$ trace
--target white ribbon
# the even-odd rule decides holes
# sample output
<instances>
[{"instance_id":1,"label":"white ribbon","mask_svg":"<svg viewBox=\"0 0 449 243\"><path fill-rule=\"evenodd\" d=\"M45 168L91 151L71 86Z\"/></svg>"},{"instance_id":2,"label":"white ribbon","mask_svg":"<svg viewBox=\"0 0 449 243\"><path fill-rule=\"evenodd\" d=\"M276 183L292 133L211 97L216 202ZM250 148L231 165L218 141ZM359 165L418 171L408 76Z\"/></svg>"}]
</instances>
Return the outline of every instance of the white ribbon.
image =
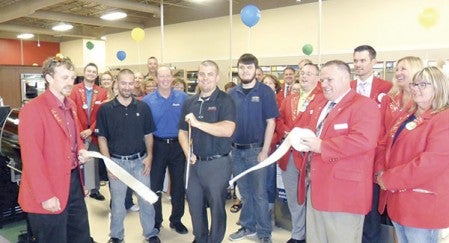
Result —
<instances>
[{"instance_id":1,"label":"white ribbon","mask_svg":"<svg viewBox=\"0 0 449 243\"><path fill-rule=\"evenodd\" d=\"M87 154L88 157L93 157L98 158L103 160L109 172L115 176L121 181L133 190L146 201L153 204L158 200L158 196L145 185L134 177L120 166L110 159L97 152L92 151L88 151Z\"/></svg>"},{"instance_id":2,"label":"white ribbon","mask_svg":"<svg viewBox=\"0 0 449 243\"><path fill-rule=\"evenodd\" d=\"M234 183L236 181L247 174L251 172L265 167L276 162L289 151L290 147L293 147L296 151L307 152L311 149L302 143L304 137L305 138L316 137L315 133L309 129L305 129L297 127L294 127L290 132L283 142L278 148L278 149L271 154L268 158L254 166L244 171L229 181L229 185L232 186Z\"/></svg>"}]
</instances>

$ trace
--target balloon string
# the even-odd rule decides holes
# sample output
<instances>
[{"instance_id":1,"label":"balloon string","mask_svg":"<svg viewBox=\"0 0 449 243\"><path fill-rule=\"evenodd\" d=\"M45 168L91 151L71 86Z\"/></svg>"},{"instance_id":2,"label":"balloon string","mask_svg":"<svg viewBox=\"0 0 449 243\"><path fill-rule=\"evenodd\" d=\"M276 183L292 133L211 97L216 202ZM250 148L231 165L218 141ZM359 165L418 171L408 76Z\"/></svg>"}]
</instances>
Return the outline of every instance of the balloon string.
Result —
<instances>
[{"instance_id":1,"label":"balloon string","mask_svg":"<svg viewBox=\"0 0 449 243\"><path fill-rule=\"evenodd\" d=\"M250 44L251 42L251 27L249 27L248 34L248 39L247 48L248 52L251 52Z\"/></svg>"}]
</instances>

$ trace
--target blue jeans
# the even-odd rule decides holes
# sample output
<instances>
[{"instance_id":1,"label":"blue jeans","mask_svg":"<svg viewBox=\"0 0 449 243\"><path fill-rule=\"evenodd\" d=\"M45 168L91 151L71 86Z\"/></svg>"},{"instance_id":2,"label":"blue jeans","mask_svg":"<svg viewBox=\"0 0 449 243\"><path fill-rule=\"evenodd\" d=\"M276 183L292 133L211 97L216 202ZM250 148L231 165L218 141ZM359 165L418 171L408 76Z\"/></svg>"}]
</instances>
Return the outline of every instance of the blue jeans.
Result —
<instances>
[{"instance_id":1,"label":"blue jeans","mask_svg":"<svg viewBox=\"0 0 449 243\"><path fill-rule=\"evenodd\" d=\"M123 223L127 212L124 204L126 195L127 187L123 182L117 179L109 178L110 186L111 200L112 204L111 213L110 237L121 239L124 239L124 227ZM140 208L139 213L141 225L143 229L143 236L147 239L158 234L158 230L154 228L154 219L155 213L153 205L142 199L138 194L137 196L138 201ZM139 158L134 160L123 160L114 158L110 158L116 163L128 172L134 177L148 187L150 187L150 177L143 174L144 165L142 161L143 158Z\"/></svg>"},{"instance_id":2,"label":"blue jeans","mask_svg":"<svg viewBox=\"0 0 449 243\"><path fill-rule=\"evenodd\" d=\"M404 226L396 222L392 221L398 241L398 243L438 243L439 239L439 229L432 229L416 228L412 227Z\"/></svg>"},{"instance_id":3,"label":"blue jeans","mask_svg":"<svg viewBox=\"0 0 449 243\"><path fill-rule=\"evenodd\" d=\"M267 169L263 168L252 172L243 177L237 181L243 204L240 216L240 224L251 232L257 232L258 238L271 237L272 228L270 219L266 186L267 173ZM238 149L232 148L233 163L233 169L234 175L238 175L245 170L257 164L258 164L257 157L262 148Z\"/></svg>"}]
</instances>

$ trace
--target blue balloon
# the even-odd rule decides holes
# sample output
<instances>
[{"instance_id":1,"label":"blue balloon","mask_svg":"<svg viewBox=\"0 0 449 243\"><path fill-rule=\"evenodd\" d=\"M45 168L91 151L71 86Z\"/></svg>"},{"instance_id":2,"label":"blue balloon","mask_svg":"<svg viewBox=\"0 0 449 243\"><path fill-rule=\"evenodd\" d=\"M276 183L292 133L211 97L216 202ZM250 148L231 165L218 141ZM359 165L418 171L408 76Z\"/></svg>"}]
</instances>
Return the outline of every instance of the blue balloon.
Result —
<instances>
[{"instance_id":1,"label":"blue balloon","mask_svg":"<svg viewBox=\"0 0 449 243\"><path fill-rule=\"evenodd\" d=\"M118 60L123 61L126 57L126 52L121 50L117 52L116 56Z\"/></svg>"},{"instance_id":2,"label":"blue balloon","mask_svg":"<svg viewBox=\"0 0 449 243\"><path fill-rule=\"evenodd\" d=\"M251 27L255 26L258 22L260 18L260 11L258 7L254 5L250 4L243 7L240 14L242 22L246 25L246 26Z\"/></svg>"}]
</instances>

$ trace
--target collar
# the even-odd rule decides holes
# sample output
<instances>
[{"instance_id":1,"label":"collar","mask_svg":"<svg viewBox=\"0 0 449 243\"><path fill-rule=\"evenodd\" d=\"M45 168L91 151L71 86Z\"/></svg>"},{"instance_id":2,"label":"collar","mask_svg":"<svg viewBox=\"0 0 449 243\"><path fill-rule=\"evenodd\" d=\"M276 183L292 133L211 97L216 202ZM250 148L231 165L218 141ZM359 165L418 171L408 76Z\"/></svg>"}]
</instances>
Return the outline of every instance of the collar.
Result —
<instances>
[{"instance_id":1,"label":"collar","mask_svg":"<svg viewBox=\"0 0 449 243\"><path fill-rule=\"evenodd\" d=\"M371 85L373 82L374 77L374 73L373 73L364 81L360 80L359 76L358 78L357 76L357 86L361 83L365 83L369 85L367 86L371 86Z\"/></svg>"},{"instance_id":2,"label":"collar","mask_svg":"<svg viewBox=\"0 0 449 243\"><path fill-rule=\"evenodd\" d=\"M345 93L333 101L330 101L336 103L337 104L351 91L350 87Z\"/></svg>"},{"instance_id":3,"label":"collar","mask_svg":"<svg viewBox=\"0 0 449 243\"><path fill-rule=\"evenodd\" d=\"M214 101L216 100L218 95L220 91L220 90L217 85L217 87L216 88L209 97L205 100L203 101ZM204 100L201 98L201 94L197 94L198 96L196 100L198 101L196 102L201 102Z\"/></svg>"},{"instance_id":4,"label":"collar","mask_svg":"<svg viewBox=\"0 0 449 243\"><path fill-rule=\"evenodd\" d=\"M125 106L123 105L118 101L117 96L112 100L112 104L114 107L121 106ZM131 105L137 105L137 99L136 101L135 97L132 96L132 100L130 104Z\"/></svg>"},{"instance_id":5,"label":"collar","mask_svg":"<svg viewBox=\"0 0 449 243\"><path fill-rule=\"evenodd\" d=\"M250 92L250 93L254 91L254 90L258 90L262 83L257 81L256 81L255 85ZM244 94L242 84L241 82L237 87L236 85L236 91L240 92L240 93Z\"/></svg>"}]
</instances>

